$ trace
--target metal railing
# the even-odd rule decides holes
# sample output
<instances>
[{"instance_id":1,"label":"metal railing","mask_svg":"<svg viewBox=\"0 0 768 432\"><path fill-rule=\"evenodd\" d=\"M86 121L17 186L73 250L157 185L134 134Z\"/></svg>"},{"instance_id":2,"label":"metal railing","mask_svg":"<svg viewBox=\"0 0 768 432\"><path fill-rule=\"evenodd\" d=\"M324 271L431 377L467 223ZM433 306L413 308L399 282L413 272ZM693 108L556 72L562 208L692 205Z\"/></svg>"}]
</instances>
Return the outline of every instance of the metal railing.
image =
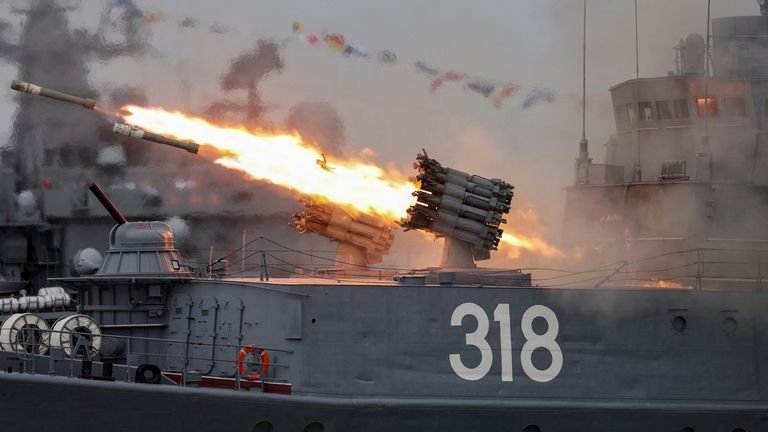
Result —
<instances>
[{"instance_id":1,"label":"metal railing","mask_svg":"<svg viewBox=\"0 0 768 432\"><path fill-rule=\"evenodd\" d=\"M763 291L768 287L766 271L768 267L768 250L756 249L710 248L695 248L679 251L675 251L629 260L621 260L584 270L570 270L551 268L535 268L521 270L536 270L538 276L533 282L540 287L562 287L622 285L632 286L689 289L699 290L715 288Z\"/></svg>"},{"instance_id":2,"label":"metal railing","mask_svg":"<svg viewBox=\"0 0 768 432\"><path fill-rule=\"evenodd\" d=\"M259 347L270 353L294 354L292 350L263 346L252 347L253 357L246 356L241 360L241 351L250 345L196 342L174 339L89 333L25 327L10 336L21 349L3 352L13 354L22 361L22 373L37 374L37 361L47 358L49 362L48 375L60 375L55 364L61 361L69 362L69 377L75 377L76 364L82 370L83 361L101 360L103 373L104 362L111 362L116 368L125 368L123 382L133 382L132 376L143 362L135 359L156 357L163 360L163 365L157 365L162 372L181 373L181 385L187 385L186 379L189 374L202 375L201 371L189 369L190 361L196 360L212 362L211 372L215 364L232 365L234 372L230 375L219 375L218 378L234 378L234 389L240 390L242 378L253 382L254 375L249 372L264 365L258 353ZM100 346L106 340L120 341L125 348L124 355L104 356L93 347L97 340ZM165 344L166 349L162 352L138 351L131 346L137 342ZM213 353L212 357L195 357L189 354L189 346L210 347ZM58 348L49 343L40 345L45 333L50 341L50 334L61 334L61 339L69 341ZM258 380L261 384L284 381L268 377L263 373L258 373ZM169 367L169 359L179 359L183 365L179 371ZM184 347L179 354L169 353L167 348L172 344L179 344ZM269 368L289 368L289 365L269 361ZM232 355L216 356L215 349L231 351ZM242 364L244 372L239 371Z\"/></svg>"}]
</instances>

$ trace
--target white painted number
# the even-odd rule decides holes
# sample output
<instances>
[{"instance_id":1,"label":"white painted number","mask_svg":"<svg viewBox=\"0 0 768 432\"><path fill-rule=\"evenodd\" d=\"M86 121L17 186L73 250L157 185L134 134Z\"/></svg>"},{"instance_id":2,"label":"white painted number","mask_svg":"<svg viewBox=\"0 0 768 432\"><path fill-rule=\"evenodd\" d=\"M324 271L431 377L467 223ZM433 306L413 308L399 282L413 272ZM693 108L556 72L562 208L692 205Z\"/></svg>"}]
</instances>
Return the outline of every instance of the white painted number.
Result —
<instances>
[{"instance_id":1,"label":"white painted number","mask_svg":"<svg viewBox=\"0 0 768 432\"><path fill-rule=\"evenodd\" d=\"M477 320L477 329L472 333L466 334L466 344L475 347L480 351L481 357L480 363L476 367L472 368L466 367L461 360L460 354L450 354L449 357L450 364L457 375L466 380L473 381L483 378L490 370L492 363L492 356L491 347L485 339L489 329L489 323L488 318L483 309L475 303L464 303L456 308L452 314L451 321L451 326L461 326L464 316L471 315Z\"/></svg>"},{"instance_id":2,"label":"white painted number","mask_svg":"<svg viewBox=\"0 0 768 432\"><path fill-rule=\"evenodd\" d=\"M548 307L541 305L534 305L525 311L522 317L521 324L521 328L526 341L521 350L521 364L526 375L535 381L540 382L546 382L550 381L556 377L562 369L563 361L562 351L556 341L556 338L559 331L559 324L555 313ZM552 359L549 367L543 370L538 369L533 363L532 358L533 352L539 348L546 349L550 354ZM541 317L547 322L547 331L540 335L533 330L533 319Z\"/></svg>"},{"instance_id":3,"label":"white painted number","mask_svg":"<svg viewBox=\"0 0 768 432\"><path fill-rule=\"evenodd\" d=\"M510 317L509 308L509 304L499 304L494 311L494 320L499 322L500 330L501 358L502 381L513 381L512 360L512 347Z\"/></svg>"},{"instance_id":4,"label":"white painted number","mask_svg":"<svg viewBox=\"0 0 768 432\"><path fill-rule=\"evenodd\" d=\"M521 330L526 340L521 349L521 363L523 370L528 377L537 382L548 382L555 378L561 371L563 364L563 354L556 340L559 330L558 318L551 309L542 305L535 305L528 308L523 314L521 321ZM461 326L464 318L470 314L478 323L475 331L465 335L466 344L477 348L480 352L480 363L474 367L466 367L462 361L460 354L449 354L449 361L455 373L464 380L475 381L487 376L493 361L493 354L490 346L486 339L489 328L488 316L479 305L470 302L459 305L454 311L451 318L451 326ZM509 304L498 304L494 311L494 320L500 324L501 380L513 382L512 340ZM545 369L538 369L532 362L533 351L544 349L550 353L552 363ZM547 329L542 335L533 331L533 321L537 318L545 319Z\"/></svg>"}]
</instances>

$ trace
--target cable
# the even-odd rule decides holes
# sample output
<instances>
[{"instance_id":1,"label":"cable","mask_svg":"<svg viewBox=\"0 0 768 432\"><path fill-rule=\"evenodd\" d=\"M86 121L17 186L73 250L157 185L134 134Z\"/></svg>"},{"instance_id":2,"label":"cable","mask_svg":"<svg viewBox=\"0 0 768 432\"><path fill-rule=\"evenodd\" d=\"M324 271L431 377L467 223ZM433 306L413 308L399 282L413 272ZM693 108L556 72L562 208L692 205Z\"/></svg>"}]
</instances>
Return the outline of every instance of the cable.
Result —
<instances>
[{"instance_id":1,"label":"cable","mask_svg":"<svg viewBox=\"0 0 768 432\"><path fill-rule=\"evenodd\" d=\"M268 238L263 237L266 241L276 246L281 247L289 251L303 255L326 260L337 263L351 266L381 270L404 271L410 271L410 268L403 268L389 267L371 266L363 265L341 261L334 259L317 256L299 251L286 246L276 242Z\"/></svg>"},{"instance_id":2,"label":"cable","mask_svg":"<svg viewBox=\"0 0 768 432\"><path fill-rule=\"evenodd\" d=\"M617 273L621 274L644 273L662 272L667 271L676 270L696 265L700 264L698 261L678 266L659 269L644 270L624 271L618 271Z\"/></svg>"},{"instance_id":3,"label":"cable","mask_svg":"<svg viewBox=\"0 0 768 432\"><path fill-rule=\"evenodd\" d=\"M264 238L263 236L259 236L246 243L239 249L234 250L224 256L219 258L214 261L212 261L208 267L212 267L212 265L220 262L229 257L242 250L247 246L259 240Z\"/></svg>"}]
</instances>

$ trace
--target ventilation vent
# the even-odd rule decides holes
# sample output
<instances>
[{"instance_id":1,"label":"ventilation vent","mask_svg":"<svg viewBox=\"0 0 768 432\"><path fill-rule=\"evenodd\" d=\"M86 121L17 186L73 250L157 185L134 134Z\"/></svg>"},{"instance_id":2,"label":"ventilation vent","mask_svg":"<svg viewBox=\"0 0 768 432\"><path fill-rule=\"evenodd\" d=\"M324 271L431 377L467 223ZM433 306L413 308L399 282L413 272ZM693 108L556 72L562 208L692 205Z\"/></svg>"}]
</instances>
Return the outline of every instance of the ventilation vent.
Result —
<instances>
[{"instance_id":1,"label":"ventilation vent","mask_svg":"<svg viewBox=\"0 0 768 432\"><path fill-rule=\"evenodd\" d=\"M671 160L669 161L664 161L662 164L660 180L689 180L689 176L686 175L686 160Z\"/></svg>"}]
</instances>

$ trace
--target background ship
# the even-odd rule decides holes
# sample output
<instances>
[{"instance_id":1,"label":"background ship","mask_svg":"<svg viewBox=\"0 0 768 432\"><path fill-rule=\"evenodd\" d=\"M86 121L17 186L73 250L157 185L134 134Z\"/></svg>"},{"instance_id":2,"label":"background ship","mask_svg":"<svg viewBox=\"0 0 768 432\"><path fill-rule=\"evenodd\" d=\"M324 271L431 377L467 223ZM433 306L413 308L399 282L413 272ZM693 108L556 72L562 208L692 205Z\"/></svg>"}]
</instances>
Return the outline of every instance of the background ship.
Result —
<instances>
[{"instance_id":1,"label":"background ship","mask_svg":"<svg viewBox=\"0 0 768 432\"><path fill-rule=\"evenodd\" d=\"M760 222L766 220L765 189L760 171L762 115L763 37L768 31L768 16L720 18L713 21L713 74L702 74L702 38L690 35L678 46L680 69L673 76L629 81L612 88L617 129L604 164L591 164L585 139L580 145L573 186L567 191L566 230L569 240L594 257L597 266L552 277L549 284L533 286L526 272L476 268L473 261L486 259L502 235L495 231L508 209L512 192L504 182L450 170L423 153L417 159L420 203L410 210L403 226L446 236L442 266L413 271L374 265L388 249L390 228L325 204L308 203L295 225L341 243L337 263L345 268L275 279L268 248L285 246L276 241L255 251L261 258L260 279L216 278L208 265L206 278L196 277L177 251L170 225L162 222L126 222L102 195L103 213L115 218L104 263L78 277L52 279L70 291L37 293L37 314L7 316L0 332L2 399L10 427L30 426L68 429L114 423L127 428L204 430L223 427L250 430L502 430L541 431L606 430L753 431L766 427L764 304L761 270L766 263ZM70 293L77 301L77 316L64 305ZM734 222L724 206L740 209ZM122 196L108 193L120 207ZM44 327L56 318L52 332Z\"/></svg>"}]
</instances>

